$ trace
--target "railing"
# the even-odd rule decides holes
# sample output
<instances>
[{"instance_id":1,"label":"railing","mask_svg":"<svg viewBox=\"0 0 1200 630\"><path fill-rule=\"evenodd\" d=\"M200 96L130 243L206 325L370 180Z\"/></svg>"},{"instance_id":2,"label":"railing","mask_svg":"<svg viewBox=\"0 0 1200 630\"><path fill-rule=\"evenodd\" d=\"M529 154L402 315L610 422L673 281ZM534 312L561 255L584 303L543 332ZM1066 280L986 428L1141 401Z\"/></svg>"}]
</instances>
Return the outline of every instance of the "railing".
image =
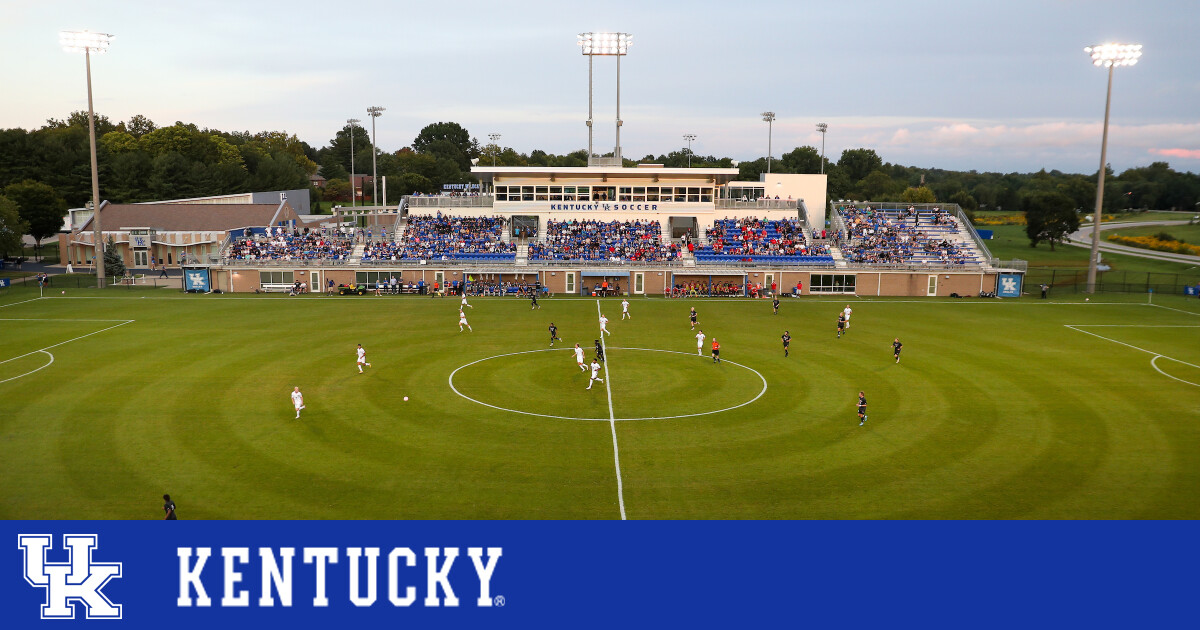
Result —
<instances>
[{"instance_id":1,"label":"railing","mask_svg":"<svg viewBox=\"0 0 1200 630\"><path fill-rule=\"evenodd\" d=\"M998 262L992 255L989 249L984 243L982 239L973 225L959 206L955 203L956 215L958 219L966 229L980 251L989 262L994 265Z\"/></svg>"},{"instance_id":2,"label":"railing","mask_svg":"<svg viewBox=\"0 0 1200 630\"><path fill-rule=\"evenodd\" d=\"M1010 269L1025 272L1028 270L1028 261L1016 259L1006 261L993 259L991 263L993 267L1005 269Z\"/></svg>"},{"instance_id":3,"label":"railing","mask_svg":"<svg viewBox=\"0 0 1200 630\"><path fill-rule=\"evenodd\" d=\"M292 259L288 260L266 259L236 259L222 258L218 259L214 257L213 262L228 267L238 267L242 266L257 267L300 267L343 266L349 263L349 259Z\"/></svg>"},{"instance_id":4,"label":"railing","mask_svg":"<svg viewBox=\"0 0 1200 630\"><path fill-rule=\"evenodd\" d=\"M798 210L798 200L787 200L769 199L764 197L755 200L723 199L719 198L715 200L715 208L720 209L749 209L772 210Z\"/></svg>"},{"instance_id":5,"label":"railing","mask_svg":"<svg viewBox=\"0 0 1200 630\"><path fill-rule=\"evenodd\" d=\"M830 227L836 239L836 235L840 232L848 241L849 234L842 215L831 207L830 218Z\"/></svg>"},{"instance_id":6,"label":"railing","mask_svg":"<svg viewBox=\"0 0 1200 630\"><path fill-rule=\"evenodd\" d=\"M494 203L494 195L466 196L404 196L401 204L407 206L410 212L414 209L421 208L461 208L492 207Z\"/></svg>"}]
</instances>

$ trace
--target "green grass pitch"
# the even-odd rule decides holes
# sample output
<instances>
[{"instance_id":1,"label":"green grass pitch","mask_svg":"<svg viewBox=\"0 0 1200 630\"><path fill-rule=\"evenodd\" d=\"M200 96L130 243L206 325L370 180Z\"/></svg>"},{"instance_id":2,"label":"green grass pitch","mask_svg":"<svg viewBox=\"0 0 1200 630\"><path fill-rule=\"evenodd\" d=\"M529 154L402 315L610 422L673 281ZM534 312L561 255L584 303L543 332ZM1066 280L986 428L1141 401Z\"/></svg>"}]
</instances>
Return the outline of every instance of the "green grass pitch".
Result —
<instances>
[{"instance_id":1,"label":"green grass pitch","mask_svg":"<svg viewBox=\"0 0 1200 630\"><path fill-rule=\"evenodd\" d=\"M475 298L467 313L474 332L458 332L456 298L188 296L156 290L71 290L38 300L36 290L14 289L0 296L0 515L8 519L161 519L160 494L171 493L182 519L431 519L616 519L624 510L629 519L754 518L1199 518L1200 499L1200 299L1107 295L1054 300L787 298L774 316L769 301L631 298L632 320L621 321L619 299L599 302L609 322L606 381L590 391L568 348L579 342L589 353L599 335L596 299L549 298L534 312L525 299ZM704 333L722 343L722 366L698 355L686 313L695 305ZM843 339L835 337L836 314L848 302L855 311ZM869 421L860 428L854 407L859 389L869 398ZM300 385L308 406L297 421L288 394ZM354 355L360 342L373 366L358 375ZM547 327L553 320L563 341L549 348ZM892 361L892 338L905 343L900 365ZM784 358L779 335L792 333L792 356Z\"/></svg>"}]
</instances>

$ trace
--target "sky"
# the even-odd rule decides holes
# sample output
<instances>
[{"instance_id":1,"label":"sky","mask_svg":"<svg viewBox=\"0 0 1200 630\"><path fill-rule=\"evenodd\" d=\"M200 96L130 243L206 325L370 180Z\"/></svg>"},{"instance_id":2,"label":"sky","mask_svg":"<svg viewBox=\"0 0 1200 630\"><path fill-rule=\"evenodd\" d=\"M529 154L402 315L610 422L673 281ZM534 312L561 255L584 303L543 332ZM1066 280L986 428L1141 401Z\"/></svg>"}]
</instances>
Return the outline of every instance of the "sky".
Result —
<instances>
[{"instance_id":1,"label":"sky","mask_svg":"<svg viewBox=\"0 0 1200 630\"><path fill-rule=\"evenodd\" d=\"M825 151L834 161L845 148L871 147L888 163L957 170L1094 172L1098 170L1107 72L1091 65L1084 46L1112 41L1145 45L1141 62L1115 72L1107 160L1117 171L1165 160L1178 170L1200 172L1200 8L1195 0L867 1L818 2L761 0L755 3L692 1L581 2L557 1L356 2L256 1L185 3L154 1L0 0L0 128L34 128L87 106L84 60L58 46L58 30L88 29L116 35L108 53L92 59L95 109L116 121L141 113L163 126L179 120L221 130L287 130L315 147L325 146L348 117L368 121L367 106L387 107L377 122L377 145L388 152L409 145L423 126L435 121L457 121L483 144L489 133L501 133L501 146L562 154L587 147L588 64L575 41L581 31L632 32L633 44L621 63L622 154L629 159L685 147L684 134L695 134L694 153L749 160L805 145L822 146L814 124L828 122ZM614 145L616 62L611 56L595 58L595 146L600 153ZM770 134L760 112L777 113Z\"/></svg>"}]
</instances>

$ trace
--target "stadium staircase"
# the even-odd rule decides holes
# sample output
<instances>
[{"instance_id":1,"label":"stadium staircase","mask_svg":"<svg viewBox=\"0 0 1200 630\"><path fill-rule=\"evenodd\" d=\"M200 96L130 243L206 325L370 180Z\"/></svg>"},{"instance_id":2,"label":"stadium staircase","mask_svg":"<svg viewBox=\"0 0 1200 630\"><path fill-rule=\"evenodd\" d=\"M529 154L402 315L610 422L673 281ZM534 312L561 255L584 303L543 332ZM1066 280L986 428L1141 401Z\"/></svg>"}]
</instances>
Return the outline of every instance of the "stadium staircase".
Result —
<instances>
[{"instance_id":1,"label":"stadium staircase","mask_svg":"<svg viewBox=\"0 0 1200 630\"><path fill-rule=\"evenodd\" d=\"M528 266L528 244L527 239L520 239L516 247L515 260L515 266L522 267Z\"/></svg>"},{"instance_id":2,"label":"stadium staircase","mask_svg":"<svg viewBox=\"0 0 1200 630\"><path fill-rule=\"evenodd\" d=\"M355 245L349 258L349 264L353 265L360 264L365 250L365 244L360 243Z\"/></svg>"}]
</instances>

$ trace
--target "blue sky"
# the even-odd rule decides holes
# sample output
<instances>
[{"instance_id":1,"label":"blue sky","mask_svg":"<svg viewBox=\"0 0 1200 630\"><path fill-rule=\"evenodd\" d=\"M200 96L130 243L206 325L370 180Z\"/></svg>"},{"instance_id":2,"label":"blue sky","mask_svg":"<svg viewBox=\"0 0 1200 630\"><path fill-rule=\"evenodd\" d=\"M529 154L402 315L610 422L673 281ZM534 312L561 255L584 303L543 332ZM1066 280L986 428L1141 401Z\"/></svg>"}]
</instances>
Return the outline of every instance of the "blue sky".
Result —
<instances>
[{"instance_id":1,"label":"blue sky","mask_svg":"<svg viewBox=\"0 0 1200 630\"><path fill-rule=\"evenodd\" d=\"M634 33L634 43L621 68L623 154L634 159L682 147L682 134L695 133L694 152L752 159L767 154L767 127L758 113L774 110L773 155L803 144L821 145L814 123L828 122L826 153L835 159L844 148L871 147L887 161L917 166L976 170L1093 172L1098 167L1106 72L1091 65L1082 47L1111 40L1145 45L1141 64L1116 70L1108 159L1118 171L1165 158L1178 170L1200 171L1200 7L1193 1L1110 2L1106 0L845 2L473 2L109 2L4 0L0 22L0 56L6 87L0 106L0 127L38 128L45 119L86 108L83 59L58 48L57 31L82 28L116 34L111 51L92 62L97 110L117 120L139 112L164 125L179 120L225 130L287 130L317 147L326 144L347 117L364 118L370 104L388 107L378 124L378 146L389 151L407 145L429 121L456 120L484 143L489 132L502 133L501 144L526 152L539 148L558 154L586 147L587 63L574 42L578 32L612 30ZM615 66L612 58L596 58L596 148L612 148Z\"/></svg>"}]
</instances>

